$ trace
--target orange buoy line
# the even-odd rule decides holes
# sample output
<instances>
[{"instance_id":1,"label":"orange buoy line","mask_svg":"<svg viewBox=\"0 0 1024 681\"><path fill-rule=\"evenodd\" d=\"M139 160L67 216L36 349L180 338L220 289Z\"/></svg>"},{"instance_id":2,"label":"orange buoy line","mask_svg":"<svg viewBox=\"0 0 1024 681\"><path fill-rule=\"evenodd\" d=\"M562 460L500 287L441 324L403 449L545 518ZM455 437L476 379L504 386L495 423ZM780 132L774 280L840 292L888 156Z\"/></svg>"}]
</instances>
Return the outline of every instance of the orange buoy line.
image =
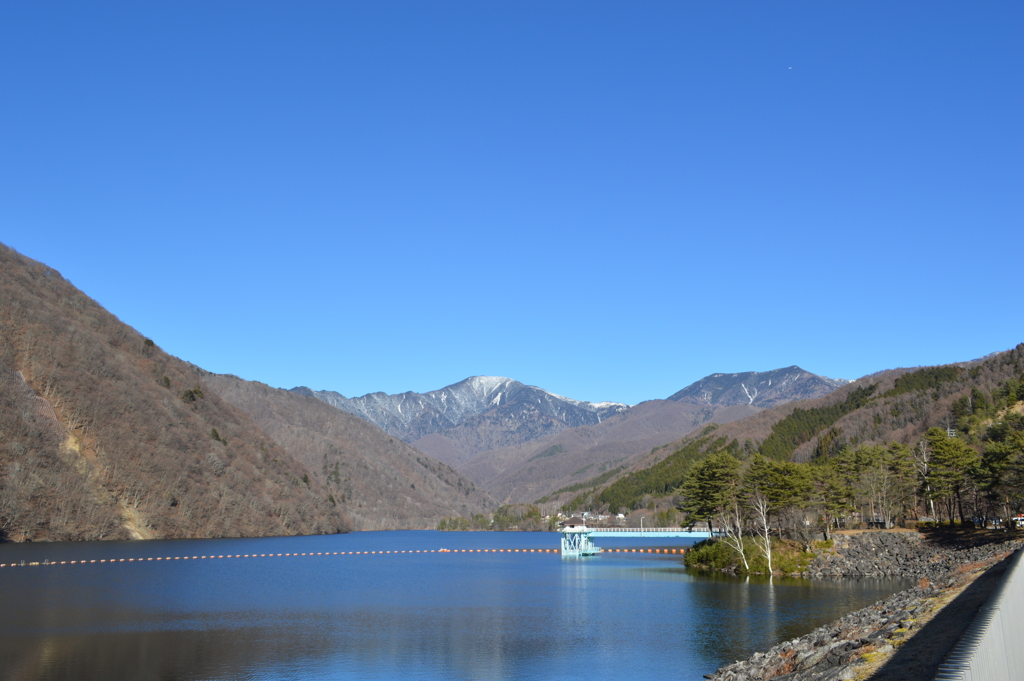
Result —
<instances>
[{"instance_id":1,"label":"orange buoy line","mask_svg":"<svg viewBox=\"0 0 1024 681\"><path fill-rule=\"evenodd\" d=\"M646 549L626 548L611 548L602 550L605 552L616 552L639 553L650 553L673 554L684 554L686 550L685 548Z\"/></svg>"},{"instance_id":2,"label":"orange buoy line","mask_svg":"<svg viewBox=\"0 0 1024 681\"><path fill-rule=\"evenodd\" d=\"M299 557L369 555L428 553L560 553L560 549L516 548L455 549L441 548L439 549L348 551L287 553L235 554L152 557L96 559L63 561L24 561L8 563L0 563L0 568L52 565L73 565L181 560L197 560L243 558ZM603 552L628 553L685 554L686 548L646 549L642 548L606 548Z\"/></svg>"},{"instance_id":3,"label":"orange buoy line","mask_svg":"<svg viewBox=\"0 0 1024 681\"><path fill-rule=\"evenodd\" d=\"M451 553L560 553L560 549L527 548L441 549L393 550L379 550L287 553L233 554L120 558L61 561L24 561L8 563L0 563L0 568L52 565L82 565L86 564L127 563L180 560L202 560L246 558L302 557L327 556L377 555L392 554ZM604 553L647 553L680 555L686 553L686 548L605 548Z\"/></svg>"},{"instance_id":4,"label":"orange buoy line","mask_svg":"<svg viewBox=\"0 0 1024 681\"><path fill-rule=\"evenodd\" d=\"M156 561L223 559L242 558L261 558L315 556L375 555L390 554L435 553L560 553L560 549L539 549L535 548L525 549L502 548L480 549L442 549L350 551L287 553L235 554L145 557L52 561L24 561L8 563L0 563L0 568L17 567L64 565L106 564L107 563L130 563ZM609 549L614 552L622 549Z\"/></svg>"}]
</instances>

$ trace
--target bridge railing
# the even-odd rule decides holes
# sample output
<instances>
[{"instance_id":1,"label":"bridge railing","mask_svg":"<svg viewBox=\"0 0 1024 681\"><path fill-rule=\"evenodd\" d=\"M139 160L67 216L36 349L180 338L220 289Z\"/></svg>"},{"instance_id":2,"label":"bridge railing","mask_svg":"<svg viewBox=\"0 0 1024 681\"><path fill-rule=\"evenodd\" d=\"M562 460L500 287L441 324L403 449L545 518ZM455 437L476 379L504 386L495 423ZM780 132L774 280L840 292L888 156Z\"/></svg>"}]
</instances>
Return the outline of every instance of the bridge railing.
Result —
<instances>
[{"instance_id":1,"label":"bridge railing","mask_svg":"<svg viewBox=\"0 0 1024 681\"><path fill-rule=\"evenodd\" d=\"M594 528L588 527L587 530L594 533L607 532L635 532L639 533L672 532L686 532L686 528L676 527L659 528L657 527L604 527ZM694 530L694 532L702 533L706 533L708 530Z\"/></svg>"}]
</instances>

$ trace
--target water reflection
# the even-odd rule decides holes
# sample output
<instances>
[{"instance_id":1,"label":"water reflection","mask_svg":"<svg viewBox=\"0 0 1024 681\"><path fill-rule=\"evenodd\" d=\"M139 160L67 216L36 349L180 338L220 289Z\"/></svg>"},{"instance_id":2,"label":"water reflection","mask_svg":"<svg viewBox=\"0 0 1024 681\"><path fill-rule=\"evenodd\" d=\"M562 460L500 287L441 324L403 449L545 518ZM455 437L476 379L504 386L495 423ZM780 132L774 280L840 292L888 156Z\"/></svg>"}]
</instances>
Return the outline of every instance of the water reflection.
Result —
<instances>
[{"instance_id":1,"label":"water reflection","mask_svg":"<svg viewBox=\"0 0 1024 681\"><path fill-rule=\"evenodd\" d=\"M598 678L697 679L721 665L800 634L902 587L892 580L817 582L778 579L773 583L686 572L677 557L609 553L593 559L563 560L555 554L424 553L376 555L99 564L0 569L0 679L330 679L348 676L370 679L593 679ZM382 532L338 536L256 540L0 546L0 562L44 555L52 560L139 555L191 555L439 548L554 547L558 538L545 534Z\"/></svg>"},{"instance_id":2,"label":"water reflection","mask_svg":"<svg viewBox=\"0 0 1024 681\"><path fill-rule=\"evenodd\" d=\"M911 586L908 580L896 578L865 578L811 580L776 578L771 582L764 578L753 577L746 579L707 575L704 580L704 588L694 590L695 624L699 634L694 638L704 656L718 655L729 661L745 658L753 651L766 649L778 642L798 637L847 613L873 603L896 591Z\"/></svg>"}]
</instances>

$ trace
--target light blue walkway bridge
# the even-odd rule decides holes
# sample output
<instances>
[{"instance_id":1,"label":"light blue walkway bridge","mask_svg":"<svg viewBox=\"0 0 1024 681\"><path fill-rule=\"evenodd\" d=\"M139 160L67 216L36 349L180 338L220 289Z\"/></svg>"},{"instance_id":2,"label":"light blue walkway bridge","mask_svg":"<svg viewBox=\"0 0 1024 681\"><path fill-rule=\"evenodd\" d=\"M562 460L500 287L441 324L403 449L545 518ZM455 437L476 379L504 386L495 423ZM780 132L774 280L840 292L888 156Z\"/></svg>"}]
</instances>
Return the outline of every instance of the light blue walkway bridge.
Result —
<instances>
[{"instance_id":1,"label":"light blue walkway bridge","mask_svg":"<svg viewBox=\"0 0 1024 681\"><path fill-rule=\"evenodd\" d=\"M706 531L702 532L687 531L680 528L591 528L577 521L566 521L561 530L561 556L567 557L590 556L600 554L603 549L592 542L595 537L621 538L689 538L697 541L709 538L712 534Z\"/></svg>"}]
</instances>

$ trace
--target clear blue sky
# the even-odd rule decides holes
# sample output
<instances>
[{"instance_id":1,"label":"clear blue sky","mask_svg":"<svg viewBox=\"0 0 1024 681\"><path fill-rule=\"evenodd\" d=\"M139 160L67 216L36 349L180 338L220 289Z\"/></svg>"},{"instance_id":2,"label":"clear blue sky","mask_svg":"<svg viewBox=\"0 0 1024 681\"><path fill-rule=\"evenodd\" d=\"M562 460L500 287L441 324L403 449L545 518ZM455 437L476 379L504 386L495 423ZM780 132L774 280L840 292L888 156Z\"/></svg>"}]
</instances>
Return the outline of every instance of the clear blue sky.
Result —
<instances>
[{"instance_id":1,"label":"clear blue sky","mask_svg":"<svg viewBox=\"0 0 1024 681\"><path fill-rule=\"evenodd\" d=\"M284 387L302 385L344 393L427 391L479 374L508 376L576 399L634 402L668 395L709 373L767 370L794 364L830 377L855 378L881 369L967 360L1024 342L1021 268L1024 254L1024 6L1019 2L554 2L418 2L246 2L4 3L0 9L0 241L52 267L165 350L208 369Z\"/></svg>"}]
</instances>

